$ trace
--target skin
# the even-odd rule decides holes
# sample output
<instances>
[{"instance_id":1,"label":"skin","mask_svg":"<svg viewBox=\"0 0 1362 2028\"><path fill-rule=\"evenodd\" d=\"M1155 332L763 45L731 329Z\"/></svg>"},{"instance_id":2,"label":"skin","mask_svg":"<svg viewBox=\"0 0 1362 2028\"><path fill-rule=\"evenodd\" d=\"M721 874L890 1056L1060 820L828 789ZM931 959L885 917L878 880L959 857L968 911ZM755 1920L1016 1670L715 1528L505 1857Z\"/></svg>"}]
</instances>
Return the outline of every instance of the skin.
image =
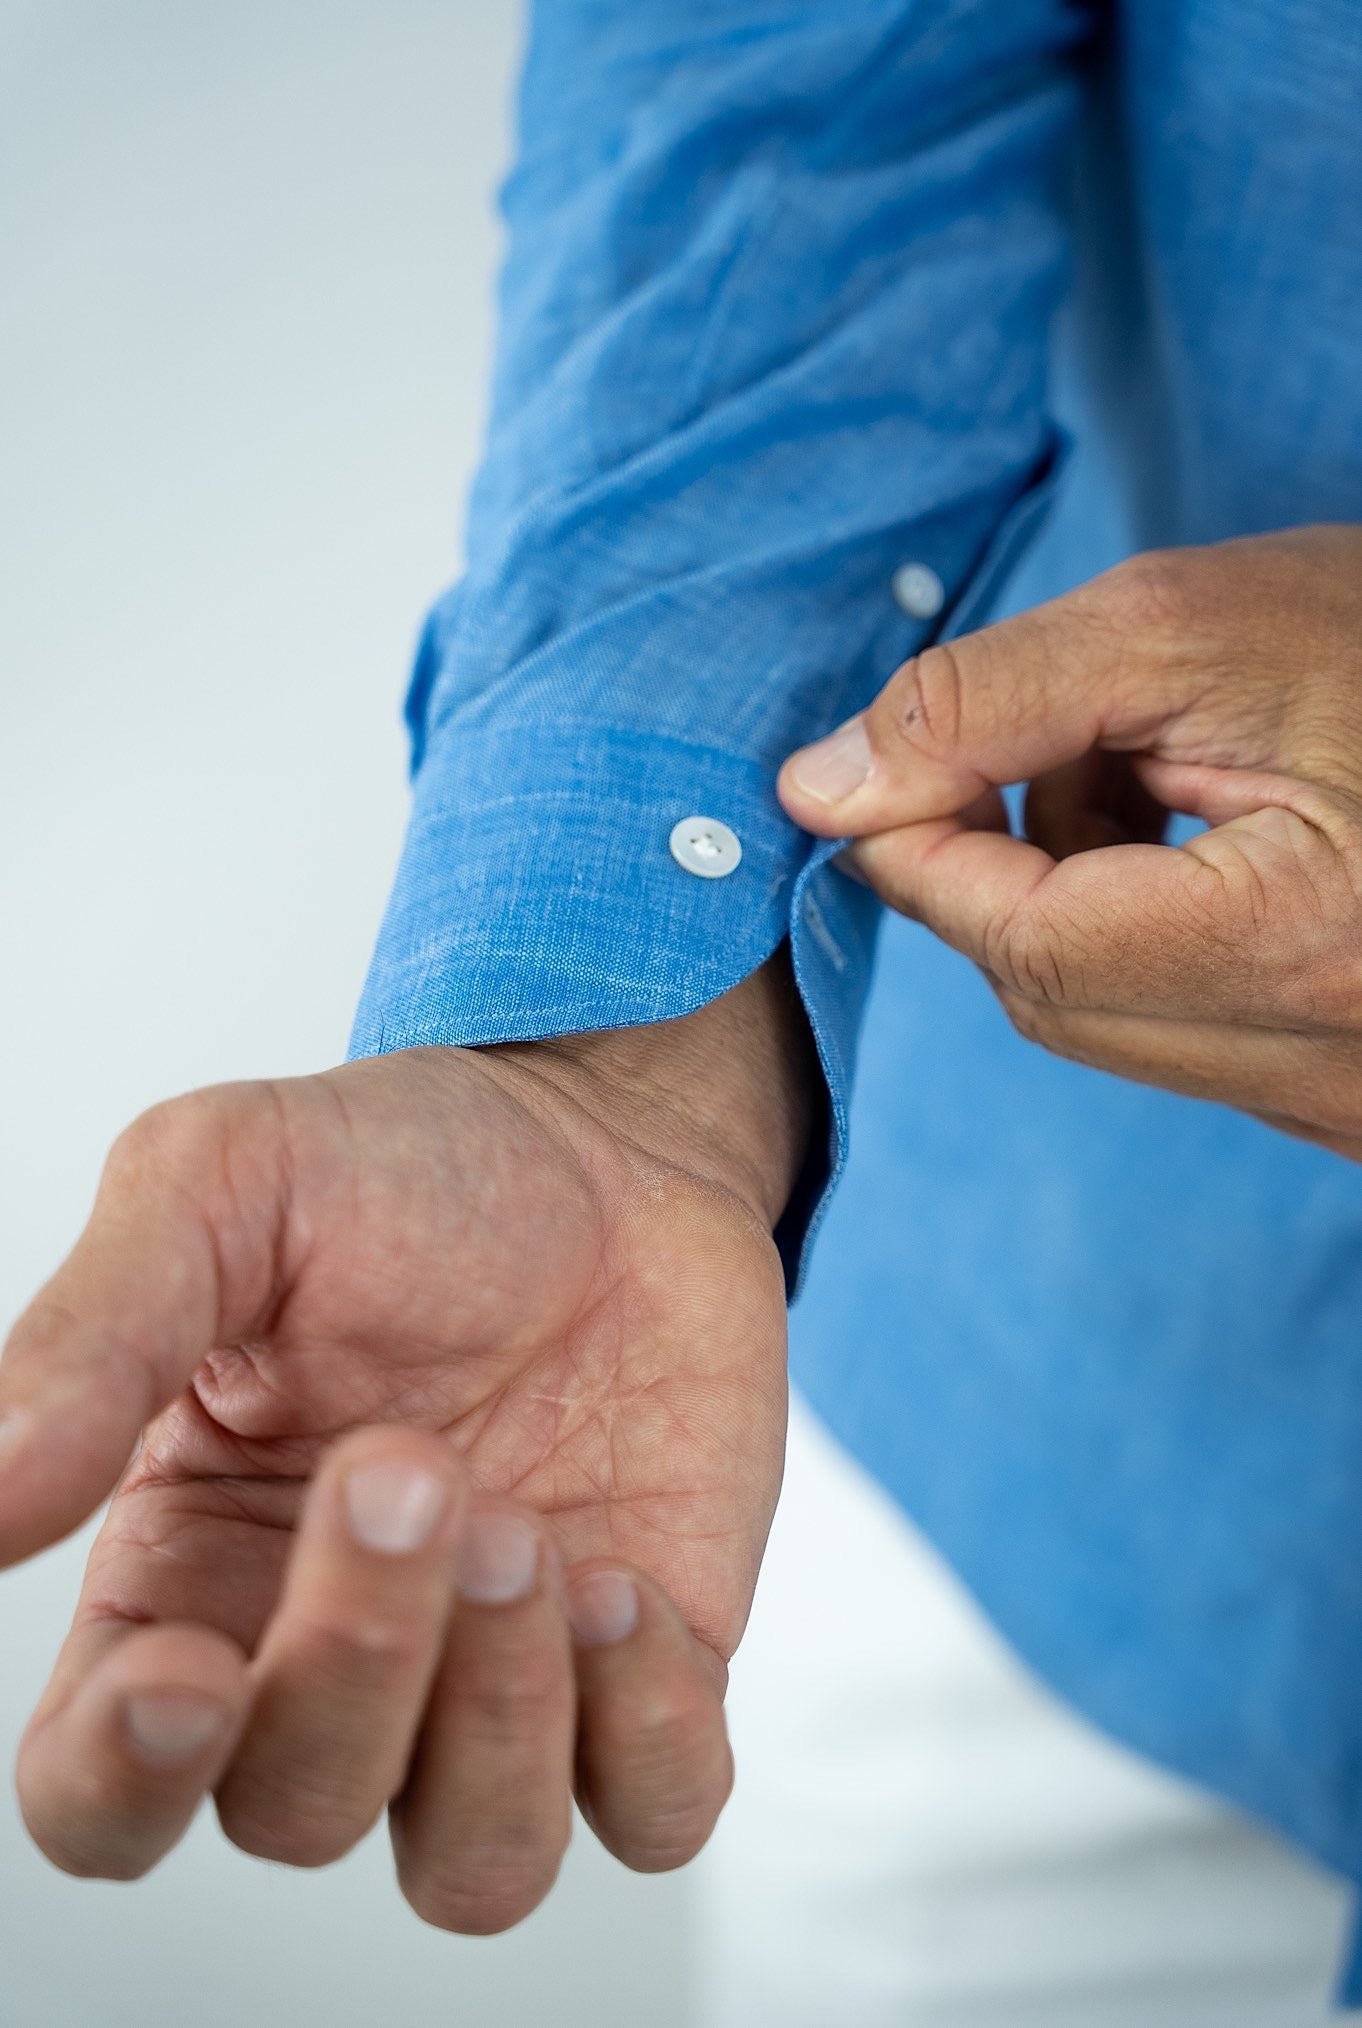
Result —
<instances>
[{"instance_id":1,"label":"skin","mask_svg":"<svg viewBox=\"0 0 1362 2028\"><path fill-rule=\"evenodd\" d=\"M854 840L842 862L896 910L923 923L978 964L1019 1032L1058 1054L1132 1079L1228 1104L1355 1160L1362 1159L1362 527L1334 525L1138 557L1060 599L953 643L932 646L899 669L869 709L828 741L790 757L778 787L786 811L815 834ZM1010 836L999 787L1027 781L1025 837ZM1170 810L1200 818L1210 827L1176 849L1159 843Z\"/></svg>"},{"instance_id":2,"label":"skin","mask_svg":"<svg viewBox=\"0 0 1362 2028\"><path fill-rule=\"evenodd\" d=\"M248 1851L306 1866L340 1856L389 1806L400 1883L419 1914L453 1930L506 1928L547 1892L566 1842L571 1788L608 1848L642 1869L680 1864L704 1843L731 1781L721 1699L776 1499L784 1425L784 1291L770 1236L811 1134L815 1068L783 955L714 1006L663 1027L500 1050L415 1050L302 1080L197 1093L146 1115L114 1149L87 1233L11 1335L0 1385L0 1561L28 1556L79 1522L118 1481L68 1642L21 1748L19 1793L33 1836L69 1871L126 1879L157 1862L211 1791L227 1834ZM1325 528L1137 559L1063 599L905 664L851 733L861 779L834 798L796 755L780 777L785 807L812 831L851 838L849 869L978 962L1021 1032L1075 1059L1232 1104L1356 1158L1362 1133L1362 530ZM350 1494L376 1471L424 1473L431 1525L421 1543L400 1554L355 1539ZM528 1580L515 1597L488 1598L477 1530L488 1517L517 1520L534 1535ZM1158 844L1168 809L1202 816L1212 828L1177 850ZM1009 836L998 788L1029 780L1025 838Z\"/></svg>"},{"instance_id":3,"label":"skin","mask_svg":"<svg viewBox=\"0 0 1362 2028\"><path fill-rule=\"evenodd\" d=\"M0 1561L27 1557L80 1522L117 1483L68 1639L21 1747L17 1780L26 1822L45 1854L70 1872L119 1879L141 1875L174 1845L210 1791L226 1834L248 1852L305 1867L339 1858L389 1809L399 1881L418 1914L454 1931L499 1931L529 1913L551 1886L569 1835L571 1792L610 1851L644 1871L682 1864L706 1839L732 1781L721 1703L778 1492L785 1421L784 1288L771 1233L805 1153L815 1086L807 1036L783 952L736 991L685 1020L625 1033L487 1050L415 1049L302 1079L201 1091L152 1110L112 1151L86 1233L12 1332L0 1376ZM529 1552L513 1597L486 1558L489 1517ZM365 1543L351 1515L383 1514L423 1523L421 1541Z\"/></svg>"}]
</instances>

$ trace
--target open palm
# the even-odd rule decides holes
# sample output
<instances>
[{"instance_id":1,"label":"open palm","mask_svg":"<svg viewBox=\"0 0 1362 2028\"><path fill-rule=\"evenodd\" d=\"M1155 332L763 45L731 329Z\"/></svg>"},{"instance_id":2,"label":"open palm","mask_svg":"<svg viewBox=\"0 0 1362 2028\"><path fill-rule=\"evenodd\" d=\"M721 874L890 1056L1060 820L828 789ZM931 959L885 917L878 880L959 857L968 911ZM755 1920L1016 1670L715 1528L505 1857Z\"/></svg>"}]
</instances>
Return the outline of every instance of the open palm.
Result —
<instances>
[{"instance_id":1,"label":"open palm","mask_svg":"<svg viewBox=\"0 0 1362 2028\"><path fill-rule=\"evenodd\" d=\"M0 1549L22 1555L79 1520L112 1483L146 1424L92 1554L76 1624L23 1749L20 1786L34 1834L59 1862L89 1872L139 1872L175 1840L205 1787L214 1788L225 1829L247 1849L308 1864L339 1855L392 1797L404 1886L422 1912L458 1928L502 1927L541 1896L560 1856L571 1775L601 1836L633 1864L675 1864L703 1840L728 1784L720 1711L724 1666L742 1631L777 1491L784 1429L783 1290L769 1231L736 1193L660 1150L645 1121L624 1131L520 1055L425 1048L286 1083L221 1088L156 1110L115 1150L87 1235L16 1330L4 1365L6 1405L17 1410L0 1500ZM397 1534L356 1541L341 1492L364 1476L387 1495ZM421 1474L442 1517L413 1548L401 1530ZM516 1531L535 1545L529 1584L514 1575Z\"/></svg>"}]
</instances>

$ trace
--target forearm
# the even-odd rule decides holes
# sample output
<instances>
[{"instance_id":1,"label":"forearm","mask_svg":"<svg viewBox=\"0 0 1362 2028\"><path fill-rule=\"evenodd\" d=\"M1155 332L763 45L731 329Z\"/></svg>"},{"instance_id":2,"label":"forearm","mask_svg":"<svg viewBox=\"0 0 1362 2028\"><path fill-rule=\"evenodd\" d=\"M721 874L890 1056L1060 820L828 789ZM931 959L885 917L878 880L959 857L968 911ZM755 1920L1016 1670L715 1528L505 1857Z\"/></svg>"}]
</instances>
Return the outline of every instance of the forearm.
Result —
<instances>
[{"instance_id":1,"label":"forearm","mask_svg":"<svg viewBox=\"0 0 1362 2028\"><path fill-rule=\"evenodd\" d=\"M974 12L969 32L947 38L879 3L837 12L773 5L767 35L733 36L722 8L643 5L541 7L522 112L522 160L507 197L510 233L494 412L468 527L468 572L429 624L408 705L418 761L412 826L350 1047L356 1056L430 1045L525 1047L525 1061L626 1085L634 1133L650 1133L659 1111L769 1215L799 1179L777 1238L791 1287L844 1151L847 1104L879 910L782 814L770 790L783 755L868 701L895 666L990 592L1044 507L1057 445L1044 399L1047 320L1064 280L1064 221L1053 200L1078 83L1073 57L1085 13L1054 0ZM783 1097L788 1049L735 1076L728 1065L776 1015L761 961L787 939L822 1065L826 1134ZM701 879L668 849L674 827L690 818L722 822L742 848L722 877ZM902 563L916 560L927 596L900 604L892 587ZM590 1033L602 1042L539 1053L539 1038Z\"/></svg>"}]
</instances>

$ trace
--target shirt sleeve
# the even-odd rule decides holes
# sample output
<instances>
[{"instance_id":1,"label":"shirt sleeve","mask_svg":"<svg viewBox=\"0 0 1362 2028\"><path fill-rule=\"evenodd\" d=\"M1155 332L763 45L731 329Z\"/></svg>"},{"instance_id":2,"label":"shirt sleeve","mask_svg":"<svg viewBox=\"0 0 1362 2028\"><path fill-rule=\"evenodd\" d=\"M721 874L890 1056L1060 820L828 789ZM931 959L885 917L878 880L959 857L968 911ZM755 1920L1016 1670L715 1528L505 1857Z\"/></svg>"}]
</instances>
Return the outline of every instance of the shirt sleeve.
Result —
<instances>
[{"instance_id":1,"label":"shirt sleeve","mask_svg":"<svg viewBox=\"0 0 1362 2028\"><path fill-rule=\"evenodd\" d=\"M830 1126L778 1234L791 1284L846 1151L846 1106L879 906L779 810L772 782L785 755L866 703L901 660L977 612L1042 511L1062 443L1045 410L1047 332L1066 272L1061 200L1085 12L1071 0L542 0L533 19L519 105L519 158L502 198L509 234L488 445L470 504L465 574L428 619L407 704L415 766L411 826L353 1033L355 1056L432 1043L482 1044L659 1021L687 1013L737 984L787 939L828 1084Z\"/></svg>"}]
</instances>

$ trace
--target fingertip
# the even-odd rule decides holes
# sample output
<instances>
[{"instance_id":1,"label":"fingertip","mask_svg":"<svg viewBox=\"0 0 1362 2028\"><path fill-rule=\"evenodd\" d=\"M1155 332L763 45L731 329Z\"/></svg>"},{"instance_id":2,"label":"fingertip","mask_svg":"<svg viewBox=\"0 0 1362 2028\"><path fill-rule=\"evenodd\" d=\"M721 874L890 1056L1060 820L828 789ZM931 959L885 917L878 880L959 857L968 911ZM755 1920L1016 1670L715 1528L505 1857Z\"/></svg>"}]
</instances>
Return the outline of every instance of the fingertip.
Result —
<instances>
[{"instance_id":1,"label":"fingertip","mask_svg":"<svg viewBox=\"0 0 1362 2028\"><path fill-rule=\"evenodd\" d=\"M188 1770L221 1765L244 1719L250 1696L247 1658L227 1636L206 1628L171 1626L153 1630L118 1651L108 1670L107 1692L118 1709L132 1755L153 1771L181 1775Z\"/></svg>"},{"instance_id":2,"label":"fingertip","mask_svg":"<svg viewBox=\"0 0 1362 2028\"><path fill-rule=\"evenodd\" d=\"M600 1565L569 1572L568 1591L575 1638L580 1702L579 1803L598 1837L617 1858L638 1872L666 1871L689 1862L705 1844L731 1790L733 1769L722 1705L725 1666L690 1628L665 1593L636 1571Z\"/></svg>"},{"instance_id":3,"label":"fingertip","mask_svg":"<svg viewBox=\"0 0 1362 2028\"><path fill-rule=\"evenodd\" d=\"M423 1920L452 1932L483 1935L503 1931L528 1915L548 1894L571 1836L571 1786L577 1718L576 1695L560 1558L541 1517L506 1500L481 1495L470 1510L457 1561L459 1597L408 1781L392 1812L392 1835L402 1891Z\"/></svg>"},{"instance_id":4,"label":"fingertip","mask_svg":"<svg viewBox=\"0 0 1362 2028\"><path fill-rule=\"evenodd\" d=\"M488 1606L511 1605L527 1597L544 1571L547 1538L530 1514L482 1501L471 1506L460 1538L455 1576L459 1595L466 1604Z\"/></svg>"},{"instance_id":5,"label":"fingertip","mask_svg":"<svg viewBox=\"0 0 1362 2028\"><path fill-rule=\"evenodd\" d=\"M806 829L823 836L849 835L856 829L855 818L859 792L869 784L875 771L875 757L866 728L865 714L857 714L825 737L790 754L779 772L776 789L784 808Z\"/></svg>"},{"instance_id":6,"label":"fingertip","mask_svg":"<svg viewBox=\"0 0 1362 2028\"><path fill-rule=\"evenodd\" d=\"M230 1726L230 1712L221 1702L177 1685L134 1692L123 1698L123 1722L133 1753L151 1768L180 1770L222 1739Z\"/></svg>"},{"instance_id":7,"label":"fingertip","mask_svg":"<svg viewBox=\"0 0 1362 2028\"><path fill-rule=\"evenodd\" d=\"M250 1695L247 1656L228 1636L205 1626L169 1624L130 1631L97 1663L68 1705L48 1722L51 1729L80 1724L92 1715L114 1741L154 1767L166 1768L206 1751L214 1736L206 1730L174 1725L170 1712L159 1714L150 1709L158 1700L179 1701L224 1713L223 1736L243 1718Z\"/></svg>"},{"instance_id":8,"label":"fingertip","mask_svg":"<svg viewBox=\"0 0 1362 2028\"><path fill-rule=\"evenodd\" d=\"M334 1442L317 1475L317 1482L341 1480L355 1469L379 1462L407 1463L432 1471L451 1489L465 1489L469 1483L467 1469L447 1435L393 1423L376 1423L351 1430Z\"/></svg>"},{"instance_id":9,"label":"fingertip","mask_svg":"<svg viewBox=\"0 0 1362 2028\"><path fill-rule=\"evenodd\" d=\"M454 1544L466 1522L471 1489L466 1469L448 1439L434 1433L385 1424L353 1431L337 1442L318 1473L306 1507L314 1526L338 1527L348 1541L382 1557L406 1557L441 1540Z\"/></svg>"},{"instance_id":10,"label":"fingertip","mask_svg":"<svg viewBox=\"0 0 1362 2028\"><path fill-rule=\"evenodd\" d=\"M777 798L786 816L802 830L814 836L831 838L847 835L838 822L837 813L808 798L801 789L792 771L797 756L792 756L781 768L776 781Z\"/></svg>"},{"instance_id":11,"label":"fingertip","mask_svg":"<svg viewBox=\"0 0 1362 2028\"><path fill-rule=\"evenodd\" d=\"M613 1646L634 1632L639 1622L639 1594L636 1582L626 1570L600 1569L581 1573L569 1582L567 1590L568 1616L574 1639L578 1645L589 1648Z\"/></svg>"},{"instance_id":12,"label":"fingertip","mask_svg":"<svg viewBox=\"0 0 1362 2028\"><path fill-rule=\"evenodd\" d=\"M179 1840L206 1794L225 1769L245 1721L249 1699L246 1656L226 1636L196 1626L166 1626L130 1632L100 1660L67 1705L34 1722L22 1742L15 1776L23 1819L38 1848L60 1869L86 1878L133 1879L145 1873Z\"/></svg>"}]
</instances>

